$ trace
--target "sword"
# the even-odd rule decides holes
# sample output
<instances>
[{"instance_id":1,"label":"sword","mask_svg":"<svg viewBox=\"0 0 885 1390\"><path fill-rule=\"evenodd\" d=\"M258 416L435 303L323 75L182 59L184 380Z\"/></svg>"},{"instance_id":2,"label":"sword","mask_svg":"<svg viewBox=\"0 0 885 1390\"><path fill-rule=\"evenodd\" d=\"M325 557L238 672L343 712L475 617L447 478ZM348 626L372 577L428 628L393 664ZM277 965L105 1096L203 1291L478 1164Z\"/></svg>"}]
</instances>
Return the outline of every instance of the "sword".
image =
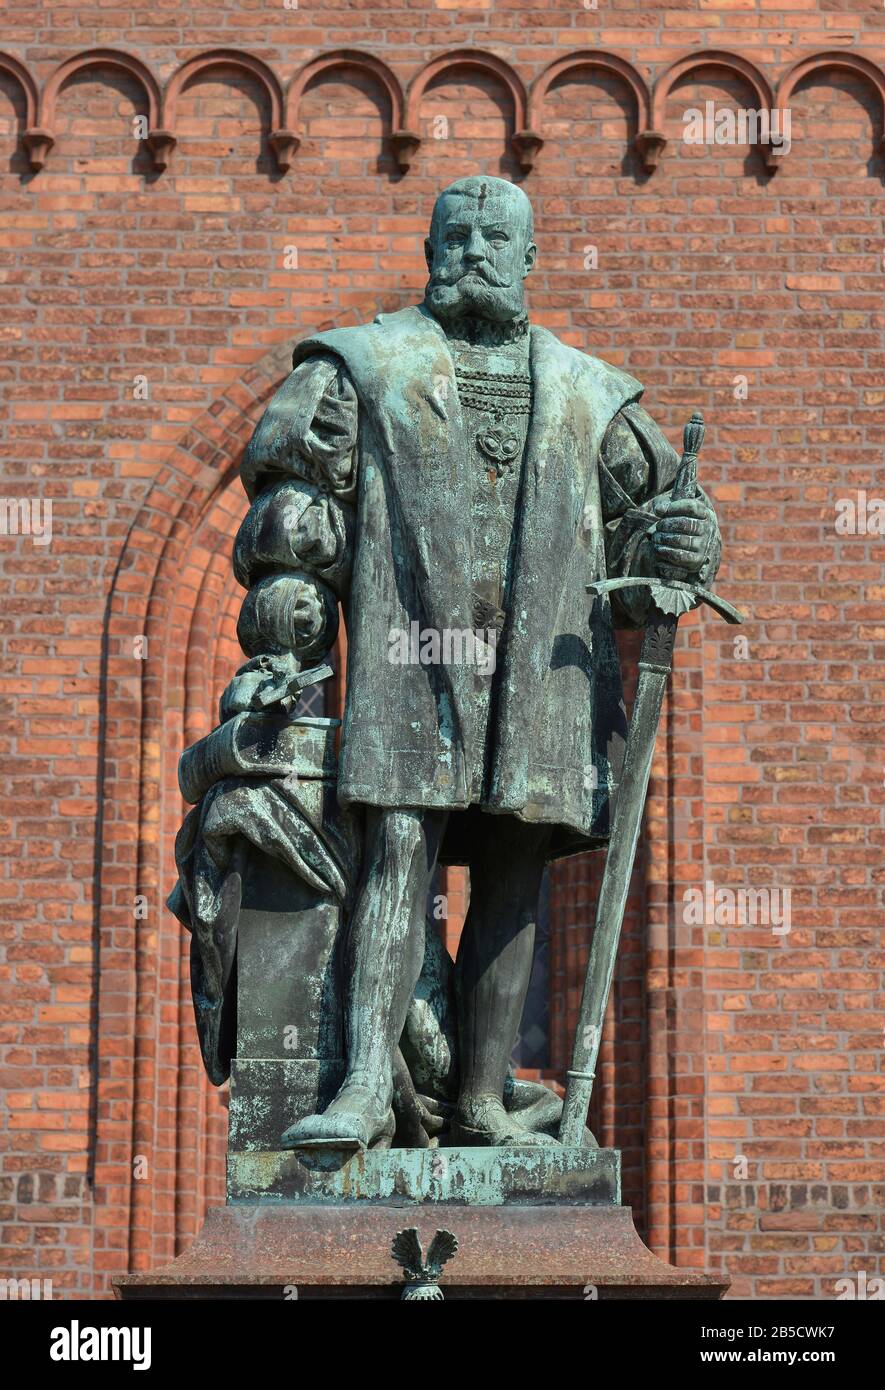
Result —
<instances>
[{"instance_id":1,"label":"sword","mask_svg":"<svg viewBox=\"0 0 885 1390\"><path fill-rule=\"evenodd\" d=\"M705 602L731 624L742 623L742 615L726 601L698 585L686 582L677 568L670 565L656 578L628 577L588 584L587 591L599 597L627 587L647 587L652 604L641 647L638 682L596 916L595 925L558 1136L564 1146L578 1147L581 1143L595 1076L595 1070L617 954L631 875L639 836L664 693L672 665L672 655L680 615ZM697 456L704 438L704 417L696 411L685 428L682 455L672 491L675 501L697 496Z\"/></svg>"}]
</instances>

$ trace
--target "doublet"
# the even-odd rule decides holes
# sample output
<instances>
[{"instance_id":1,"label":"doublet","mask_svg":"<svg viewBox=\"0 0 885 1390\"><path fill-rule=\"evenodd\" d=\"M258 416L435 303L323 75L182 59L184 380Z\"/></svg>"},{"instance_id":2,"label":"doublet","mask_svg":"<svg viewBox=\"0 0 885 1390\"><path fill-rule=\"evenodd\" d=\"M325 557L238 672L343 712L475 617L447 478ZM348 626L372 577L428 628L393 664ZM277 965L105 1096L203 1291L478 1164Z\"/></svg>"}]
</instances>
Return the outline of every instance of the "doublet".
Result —
<instances>
[{"instance_id":1,"label":"doublet","mask_svg":"<svg viewBox=\"0 0 885 1390\"><path fill-rule=\"evenodd\" d=\"M655 524L654 499L671 488L679 458L640 404L642 385L619 369L569 347L544 328L435 319L425 306L411 306L368 324L322 332L295 347L292 371L250 441L240 472L255 512L256 574L293 569L331 578L348 626L348 678L337 790L343 804L484 809L554 826L551 857L606 839L623 748L622 698L613 627L645 622L644 590L619 590L609 608L588 604L587 582L601 576L645 575L654 558L645 539ZM282 479L298 479L316 491L312 509L326 508L328 526L303 528L290 544ZM435 635L439 656L392 660L389 640L417 628ZM451 825L441 852L444 862L463 863L469 844L451 845ZM476 629L496 634L492 653L476 644ZM704 570L716 574L718 537ZM600 767L600 778L589 788L586 767Z\"/></svg>"},{"instance_id":2,"label":"doublet","mask_svg":"<svg viewBox=\"0 0 885 1390\"><path fill-rule=\"evenodd\" d=\"M523 463L532 403L527 317L505 326L460 319L446 328L469 451L465 464L471 475L471 519L473 570L471 578L472 618L476 643L468 648L477 659L473 676L475 733L475 753L471 777L471 796L474 803L483 804L492 748L496 675L506 636L508 599Z\"/></svg>"}]
</instances>

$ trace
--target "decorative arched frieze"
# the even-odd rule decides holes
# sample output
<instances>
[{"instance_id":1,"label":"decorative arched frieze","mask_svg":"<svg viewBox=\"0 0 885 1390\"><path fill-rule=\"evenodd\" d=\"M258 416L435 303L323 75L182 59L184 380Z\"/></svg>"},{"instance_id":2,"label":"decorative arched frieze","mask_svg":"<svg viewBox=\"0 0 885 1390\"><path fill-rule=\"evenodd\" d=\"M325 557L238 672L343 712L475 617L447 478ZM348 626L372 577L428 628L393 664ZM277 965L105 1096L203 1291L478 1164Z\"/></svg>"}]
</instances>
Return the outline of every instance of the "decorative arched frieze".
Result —
<instances>
[{"instance_id":1,"label":"decorative arched frieze","mask_svg":"<svg viewBox=\"0 0 885 1390\"><path fill-rule=\"evenodd\" d=\"M320 55L307 63L296 75L290 84L286 98L286 123L293 140L291 155L301 145L300 126L300 104L307 86L321 74L340 68L359 69L375 78L385 90L390 104L391 140L397 162L401 163L400 153L409 143L403 124L404 99L400 83L389 67L380 59L357 50L343 49Z\"/></svg>"},{"instance_id":2,"label":"decorative arched frieze","mask_svg":"<svg viewBox=\"0 0 885 1390\"><path fill-rule=\"evenodd\" d=\"M541 142L537 133L527 129L527 100L524 85L513 69L500 58L480 50L462 49L439 55L426 64L411 83L406 103L404 128L399 134L397 145L397 158L401 168L407 169L421 143L419 128L419 115L422 99L431 82L447 71L466 68L481 71L493 76L503 83L511 98L515 131L511 142L523 170L530 169Z\"/></svg>"},{"instance_id":3,"label":"decorative arched frieze","mask_svg":"<svg viewBox=\"0 0 885 1390\"><path fill-rule=\"evenodd\" d=\"M178 100L184 88L198 76L216 68L225 67L244 73L256 80L266 94L270 109L270 129L268 140L280 170L284 172L290 167L292 156L298 144L297 135L285 126L283 114L284 108L282 88L275 74L263 60L238 50L221 48L196 55L180 66L169 81L163 105L163 128L156 132L154 155L157 168L166 169L177 142L175 131Z\"/></svg>"},{"instance_id":4,"label":"decorative arched frieze","mask_svg":"<svg viewBox=\"0 0 885 1390\"><path fill-rule=\"evenodd\" d=\"M35 170L41 168L49 145L45 144L47 133L40 128L38 122L39 99L36 84L28 71L16 58L4 53L0 53L0 71L6 72L17 81L23 92L25 100L25 118L22 139L28 154L30 167ZM49 135L50 146L53 141Z\"/></svg>"},{"instance_id":5,"label":"decorative arched frieze","mask_svg":"<svg viewBox=\"0 0 885 1390\"><path fill-rule=\"evenodd\" d=\"M157 135L160 116L160 89L155 77L143 62L131 54L115 49L96 48L76 54L62 62L50 76L44 88L40 110L39 128L29 133L27 139L31 168L41 169L54 142L54 131L58 98L65 84L78 72L92 68L109 68L124 72L136 80L145 93L148 110L147 116L148 128L146 142L156 162L153 141Z\"/></svg>"},{"instance_id":6,"label":"decorative arched frieze","mask_svg":"<svg viewBox=\"0 0 885 1390\"><path fill-rule=\"evenodd\" d=\"M800 59L780 80L775 101L770 83L754 62L740 55L716 49L698 50L678 58L659 76L652 95L644 77L625 58L599 50L579 50L554 59L535 81L529 98L520 76L505 60L479 49L457 49L433 57L414 77L405 96L399 79L381 59L358 50L338 49L312 57L294 76L284 99L281 83L264 60L232 48L218 48L194 55L175 71L163 96L156 78L141 60L119 49L95 48L71 55L50 75L40 100L37 86L21 59L0 53L0 68L16 78L25 95L26 113L23 137L32 170L41 169L53 144L56 103L65 82L77 71L91 67L113 67L133 75L146 94L149 121L146 142L158 171L166 168L177 141L175 130L178 99L184 87L202 72L224 65L256 78L268 98L271 120L269 142L279 168L287 171L300 144L299 107L305 88L316 75L337 67L354 67L372 75L383 87L390 103L391 141L399 168L407 170L422 142L417 123L421 102L430 84L445 71L464 67L487 73L504 83L511 99L515 132L511 140L523 170L529 170L544 142L544 104L553 82L574 68L589 67L616 74L626 82L636 103L639 129L634 140L646 170L654 169L668 141L663 129L666 103L678 81L689 73L711 67L724 71L748 83L760 110L785 110L800 81L815 70L833 69L860 75L878 92L883 108L883 127L876 144L885 151L885 72L875 62L858 54L839 50L817 52ZM775 169L787 150L770 143L762 147L767 168Z\"/></svg>"},{"instance_id":7,"label":"decorative arched frieze","mask_svg":"<svg viewBox=\"0 0 885 1390\"><path fill-rule=\"evenodd\" d=\"M830 50L809 55L797 62L781 79L778 85L775 101L776 109L786 111L789 107L791 99L801 81L815 71L834 70L861 75L878 94L882 124L876 143L879 152L885 153L885 75L877 65L859 55L837 50ZM779 151L777 157L779 162L787 151Z\"/></svg>"},{"instance_id":8,"label":"decorative arched frieze","mask_svg":"<svg viewBox=\"0 0 885 1390\"><path fill-rule=\"evenodd\" d=\"M648 153L655 148L651 112L651 93L643 77L629 62L615 54L608 54L595 50L583 50L556 59L542 72L533 85L529 98L526 136L533 135L538 150L542 146L546 96L554 82L574 69L594 69L615 74L629 87L636 104L638 128L635 145L646 168L653 167L654 161L649 162Z\"/></svg>"},{"instance_id":9,"label":"decorative arched frieze","mask_svg":"<svg viewBox=\"0 0 885 1390\"><path fill-rule=\"evenodd\" d=\"M674 62L659 78L654 89L651 126L646 133L644 156L647 168L655 168L668 141L664 131L664 115L667 102L676 83L691 72L712 68L729 73L745 82L752 90L759 110L771 112L773 108L772 90L767 80L754 63L738 55L720 50L702 50L685 55ZM772 170L776 167L773 145L763 146L763 156L767 167Z\"/></svg>"}]
</instances>

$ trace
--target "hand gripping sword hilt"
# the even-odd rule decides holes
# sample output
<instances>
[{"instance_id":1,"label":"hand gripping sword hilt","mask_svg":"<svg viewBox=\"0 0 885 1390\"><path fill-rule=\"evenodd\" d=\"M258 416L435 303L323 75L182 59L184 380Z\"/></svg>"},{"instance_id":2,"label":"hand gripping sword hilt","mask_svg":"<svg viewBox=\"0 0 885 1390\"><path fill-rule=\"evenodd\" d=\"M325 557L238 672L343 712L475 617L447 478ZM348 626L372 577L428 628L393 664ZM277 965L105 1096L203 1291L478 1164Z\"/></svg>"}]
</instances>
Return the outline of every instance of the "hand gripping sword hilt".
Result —
<instances>
[{"instance_id":1,"label":"hand gripping sword hilt","mask_svg":"<svg viewBox=\"0 0 885 1390\"><path fill-rule=\"evenodd\" d=\"M705 439L705 423L701 411L695 411L683 429L683 451L677 469L670 495L672 501L694 500L698 495L698 455ZM659 567L659 577L667 581L684 581L687 577L686 572L676 565L666 564ZM686 605L680 600L672 600L670 604L664 606L662 611L671 612L679 616L694 605Z\"/></svg>"}]
</instances>

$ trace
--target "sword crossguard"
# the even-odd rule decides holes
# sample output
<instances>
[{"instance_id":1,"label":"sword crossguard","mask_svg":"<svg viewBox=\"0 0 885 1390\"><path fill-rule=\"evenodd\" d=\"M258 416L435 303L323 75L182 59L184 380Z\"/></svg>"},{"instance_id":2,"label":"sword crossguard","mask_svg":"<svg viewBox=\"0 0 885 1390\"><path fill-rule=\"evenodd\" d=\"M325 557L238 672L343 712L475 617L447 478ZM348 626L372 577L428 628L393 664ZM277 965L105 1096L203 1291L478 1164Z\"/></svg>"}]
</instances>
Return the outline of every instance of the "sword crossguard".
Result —
<instances>
[{"instance_id":1,"label":"sword crossguard","mask_svg":"<svg viewBox=\"0 0 885 1390\"><path fill-rule=\"evenodd\" d=\"M600 598L614 591L631 587L648 588L653 604L662 612L680 615L705 602L730 624L742 624L744 615L718 595L701 587L684 581L634 576L594 582L586 585L586 591Z\"/></svg>"}]
</instances>

